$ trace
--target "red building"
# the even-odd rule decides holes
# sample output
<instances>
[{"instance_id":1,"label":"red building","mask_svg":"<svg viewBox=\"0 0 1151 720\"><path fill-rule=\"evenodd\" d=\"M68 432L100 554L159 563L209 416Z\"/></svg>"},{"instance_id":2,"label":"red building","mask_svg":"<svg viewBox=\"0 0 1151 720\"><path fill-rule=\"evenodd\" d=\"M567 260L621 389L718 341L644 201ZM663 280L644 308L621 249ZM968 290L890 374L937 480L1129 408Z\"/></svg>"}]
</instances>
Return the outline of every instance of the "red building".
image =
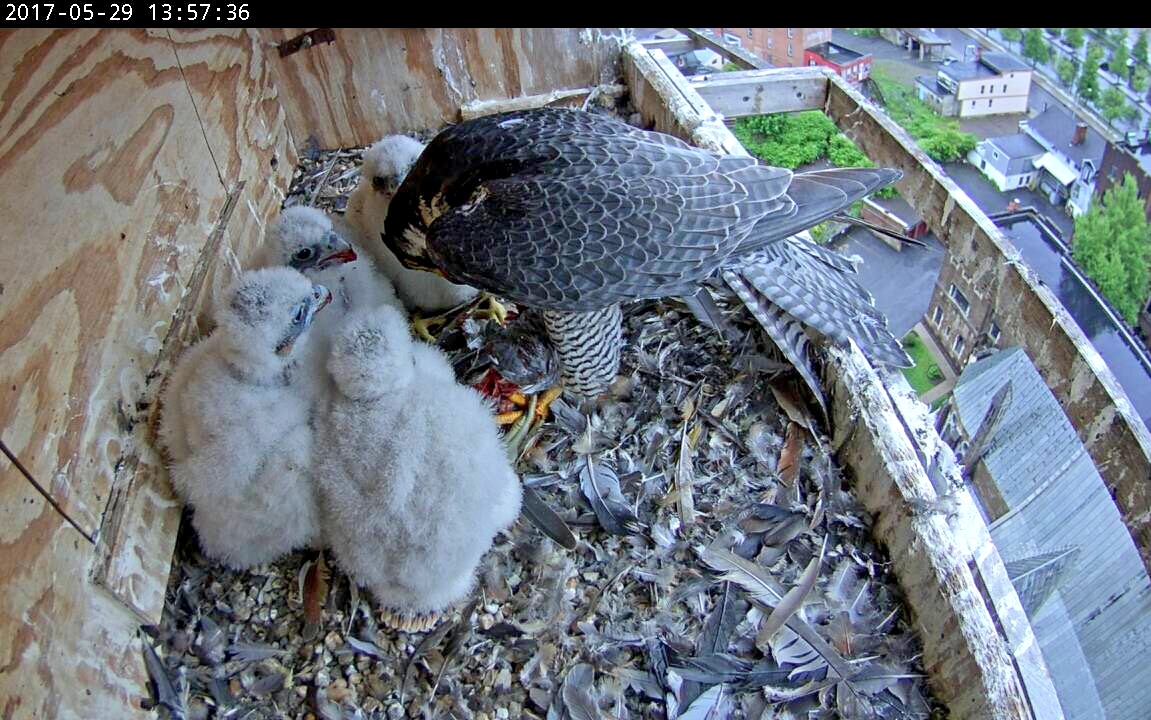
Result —
<instances>
[{"instance_id":1,"label":"red building","mask_svg":"<svg viewBox=\"0 0 1151 720\"><path fill-rule=\"evenodd\" d=\"M804 50L804 64L808 66L822 66L830 68L850 83L857 84L870 77L871 68L873 60L871 54L862 54L845 47L829 42L825 42Z\"/></svg>"},{"instance_id":2,"label":"red building","mask_svg":"<svg viewBox=\"0 0 1151 720\"><path fill-rule=\"evenodd\" d=\"M714 28L715 32L727 42L738 42L740 46L754 53L771 65L777 67L795 67L805 65L804 54L805 49L817 44L830 42L832 35L832 28Z\"/></svg>"}]
</instances>

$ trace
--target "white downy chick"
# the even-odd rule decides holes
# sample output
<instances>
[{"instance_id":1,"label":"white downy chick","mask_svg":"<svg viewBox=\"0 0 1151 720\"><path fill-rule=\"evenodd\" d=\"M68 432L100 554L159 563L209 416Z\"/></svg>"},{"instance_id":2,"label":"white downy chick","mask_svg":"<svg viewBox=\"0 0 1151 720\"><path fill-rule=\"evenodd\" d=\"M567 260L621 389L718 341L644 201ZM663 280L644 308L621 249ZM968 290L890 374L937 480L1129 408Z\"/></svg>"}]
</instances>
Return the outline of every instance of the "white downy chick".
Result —
<instances>
[{"instance_id":1,"label":"white downy chick","mask_svg":"<svg viewBox=\"0 0 1151 720\"><path fill-rule=\"evenodd\" d=\"M325 536L341 567L360 585L369 588L387 615L433 621L438 613L466 597L473 587L476 566L498 532L507 528L519 515L522 493L520 480L510 465L489 406L479 392L455 382L449 361L436 349L412 341L404 318L392 308L353 313L333 342L328 366L337 389L318 417L329 439L317 450L315 471ZM417 622L404 629L428 627Z\"/></svg>"},{"instance_id":2,"label":"white downy chick","mask_svg":"<svg viewBox=\"0 0 1151 720\"><path fill-rule=\"evenodd\" d=\"M468 286L455 284L436 274L405 268L383 242L381 236L391 199L425 147L422 143L403 135L392 135L384 138L364 152L359 184L350 196L347 204L346 215L348 222L357 228L361 243L375 258L381 269L392 281L405 305L411 310L442 311L468 301L475 297L478 291Z\"/></svg>"},{"instance_id":3,"label":"white downy chick","mask_svg":"<svg viewBox=\"0 0 1151 720\"><path fill-rule=\"evenodd\" d=\"M205 553L229 566L242 569L268 562L290 551L317 543L320 538L317 507L311 469L313 447L309 400L295 382L297 362L315 314L331 300L330 292L288 267L246 271L226 293L215 313L217 330L183 356L164 394L160 434L172 460L170 476L174 489L194 511L192 520Z\"/></svg>"},{"instance_id":4,"label":"white downy chick","mask_svg":"<svg viewBox=\"0 0 1151 720\"><path fill-rule=\"evenodd\" d=\"M331 338L352 309L374 307L384 304L403 309L390 281L376 270L375 264L351 239L355 232L342 220L311 206L294 206L284 210L270 226L260 255L261 265L266 267L289 266L301 272L313 282L323 285L332 293L332 304L316 320L311 332L311 338L301 357L303 369L301 380L307 382L310 391L317 392L327 384L326 360Z\"/></svg>"}]
</instances>

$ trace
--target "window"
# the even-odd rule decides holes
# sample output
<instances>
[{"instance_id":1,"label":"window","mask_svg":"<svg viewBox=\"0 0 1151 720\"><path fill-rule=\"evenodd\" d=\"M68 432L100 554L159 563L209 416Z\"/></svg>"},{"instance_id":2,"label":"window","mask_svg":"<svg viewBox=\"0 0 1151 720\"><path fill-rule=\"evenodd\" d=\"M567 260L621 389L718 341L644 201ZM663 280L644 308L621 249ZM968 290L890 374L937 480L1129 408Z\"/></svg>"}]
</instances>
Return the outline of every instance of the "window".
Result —
<instances>
[{"instance_id":1,"label":"window","mask_svg":"<svg viewBox=\"0 0 1151 720\"><path fill-rule=\"evenodd\" d=\"M969 315L970 308L970 304L968 300L960 290L952 283L949 290L949 295L952 300L965 317Z\"/></svg>"},{"instance_id":2,"label":"window","mask_svg":"<svg viewBox=\"0 0 1151 720\"><path fill-rule=\"evenodd\" d=\"M993 151L993 158L994 160L998 160L999 158L999 154L997 151Z\"/></svg>"},{"instance_id":3,"label":"window","mask_svg":"<svg viewBox=\"0 0 1151 720\"><path fill-rule=\"evenodd\" d=\"M962 355L964 349L965 343L963 338L961 334L956 334L955 339L953 343L953 349L956 355Z\"/></svg>"},{"instance_id":4,"label":"window","mask_svg":"<svg viewBox=\"0 0 1151 720\"><path fill-rule=\"evenodd\" d=\"M767 39L767 44L768 48L773 48L774 41L773 37L769 35Z\"/></svg>"},{"instance_id":5,"label":"window","mask_svg":"<svg viewBox=\"0 0 1151 720\"><path fill-rule=\"evenodd\" d=\"M986 87L987 86L981 85L980 88L980 93L981 95L985 93Z\"/></svg>"},{"instance_id":6,"label":"window","mask_svg":"<svg viewBox=\"0 0 1151 720\"><path fill-rule=\"evenodd\" d=\"M934 324L938 326L942 322L943 314L942 307L937 305L934 310L933 316L933 320Z\"/></svg>"},{"instance_id":7,"label":"window","mask_svg":"<svg viewBox=\"0 0 1151 720\"><path fill-rule=\"evenodd\" d=\"M1006 93L1007 91L1007 84L1004 84L1003 87L1003 93Z\"/></svg>"},{"instance_id":8,"label":"window","mask_svg":"<svg viewBox=\"0 0 1151 720\"><path fill-rule=\"evenodd\" d=\"M970 107L973 108L975 107L977 101L973 100L972 99Z\"/></svg>"},{"instance_id":9,"label":"window","mask_svg":"<svg viewBox=\"0 0 1151 720\"><path fill-rule=\"evenodd\" d=\"M788 57L792 57L793 55L793 47L791 43L788 43L787 49L787 53Z\"/></svg>"},{"instance_id":10,"label":"window","mask_svg":"<svg viewBox=\"0 0 1151 720\"><path fill-rule=\"evenodd\" d=\"M1001 335L1001 331L998 325L992 320L988 333L993 343L998 343L1000 339Z\"/></svg>"},{"instance_id":11,"label":"window","mask_svg":"<svg viewBox=\"0 0 1151 720\"><path fill-rule=\"evenodd\" d=\"M813 67L817 65L817 64L814 60L810 60L807 62L810 64L808 65Z\"/></svg>"},{"instance_id":12,"label":"window","mask_svg":"<svg viewBox=\"0 0 1151 720\"><path fill-rule=\"evenodd\" d=\"M750 40L754 37L753 28L747 28L747 36Z\"/></svg>"},{"instance_id":13,"label":"window","mask_svg":"<svg viewBox=\"0 0 1151 720\"><path fill-rule=\"evenodd\" d=\"M994 100L990 99L988 101L988 107L991 107Z\"/></svg>"},{"instance_id":14,"label":"window","mask_svg":"<svg viewBox=\"0 0 1151 720\"><path fill-rule=\"evenodd\" d=\"M794 28L788 28L787 31L787 37L790 39L794 37Z\"/></svg>"}]
</instances>

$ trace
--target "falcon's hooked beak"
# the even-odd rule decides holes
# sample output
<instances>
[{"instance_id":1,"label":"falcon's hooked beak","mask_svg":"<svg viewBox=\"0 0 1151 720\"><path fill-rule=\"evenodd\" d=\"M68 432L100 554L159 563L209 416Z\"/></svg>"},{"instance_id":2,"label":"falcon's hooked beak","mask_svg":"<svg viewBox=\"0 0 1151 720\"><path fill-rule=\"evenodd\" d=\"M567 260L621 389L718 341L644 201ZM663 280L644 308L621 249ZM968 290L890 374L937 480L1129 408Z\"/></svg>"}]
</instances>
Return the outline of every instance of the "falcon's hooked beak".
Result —
<instances>
[{"instance_id":1,"label":"falcon's hooked beak","mask_svg":"<svg viewBox=\"0 0 1151 720\"><path fill-rule=\"evenodd\" d=\"M328 305L332 299L332 294L324 285L313 284L312 288L311 297L304 300L297 306L291 325L287 333L275 348L276 354L282 357L290 355L295 343L311 324L315 314Z\"/></svg>"}]
</instances>

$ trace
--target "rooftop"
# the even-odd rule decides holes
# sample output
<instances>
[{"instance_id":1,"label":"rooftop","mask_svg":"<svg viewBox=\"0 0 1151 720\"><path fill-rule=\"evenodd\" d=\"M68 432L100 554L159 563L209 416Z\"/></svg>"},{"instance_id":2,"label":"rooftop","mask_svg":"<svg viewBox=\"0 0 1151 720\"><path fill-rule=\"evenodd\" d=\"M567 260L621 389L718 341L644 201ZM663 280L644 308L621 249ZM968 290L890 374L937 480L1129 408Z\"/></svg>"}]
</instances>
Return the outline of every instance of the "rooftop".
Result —
<instances>
[{"instance_id":1,"label":"rooftop","mask_svg":"<svg viewBox=\"0 0 1151 720\"><path fill-rule=\"evenodd\" d=\"M916 83L923 87L935 95L941 97L955 94L950 90L939 83L937 76L916 76Z\"/></svg>"},{"instance_id":2,"label":"rooftop","mask_svg":"<svg viewBox=\"0 0 1151 720\"><path fill-rule=\"evenodd\" d=\"M873 197L868 200L888 211L910 226L916 224L922 220L920 216L908 202L901 197L897 196L892 198L885 198Z\"/></svg>"},{"instance_id":3,"label":"rooftop","mask_svg":"<svg viewBox=\"0 0 1151 720\"><path fill-rule=\"evenodd\" d=\"M986 141L1012 159L1036 157L1045 153L1045 148L1024 132L1011 135L990 138Z\"/></svg>"},{"instance_id":4,"label":"rooftop","mask_svg":"<svg viewBox=\"0 0 1151 720\"><path fill-rule=\"evenodd\" d=\"M980 61L969 61L967 62L957 62L950 65L941 67L940 72L952 78L957 81L966 81L984 78L1000 77L1000 73L993 70Z\"/></svg>"},{"instance_id":5,"label":"rooftop","mask_svg":"<svg viewBox=\"0 0 1151 720\"><path fill-rule=\"evenodd\" d=\"M1004 53L984 52L981 57L981 62L993 70L1002 73L1033 70L1027 64L1008 54Z\"/></svg>"},{"instance_id":6,"label":"rooftop","mask_svg":"<svg viewBox=\"0 0 1151 720\"><path fill-rule=\"evenodd\" d=\"M922 44L931 45L950 45L951 41L935 33L934 30L927 28L898 28Z\"/></svg>"},{"instance_id":7,"label":"rooftop","mask_svg":"<svg viewBox=\"0 0 1151 720\"><path fill-rule=\"evenodd\" d=\"M1103 136L1088 125L1084 142L1078 145L1072 145L1071 141L1074 135L1078 119L1058 106L1049 105L1046 109L1027 121L1030 128L1049 142L1058 150L1079 164L1090 159L1098 169L1101 165L1107 142Z\"/></svg>"},{"instance_id":8,"label":"rooftop","mask_svg":"<svg viewBox=\"0 0 1151 720\"><path fill-rule=\"evenodd\" d=\"M840 65L852 62L860 58L865 57L865 53L861 53L831 42L826 42L807 48L812 52L827 60Z\"/></svg>"},{"instance_id":9,"label":"rooftop","mask_svg":"<svg viewBox=\"0 0 1151 720\"><path fill-rule=\"evenodd\" d=\"M1051 582L1058 587L1041 589L1053 600L1032 612L1032 623L1067 717L1096 717L1089 706L1099 701L1110 717L1144 717L1129 710L1151 701L1151 671L1135 662L1142 651L1122 638L1145 637L1151 630L1151 584L1137 551L1099 473L1052 392L1022 348L1007 348L966 367L954 388L955 408L969 438L975 434L990 409L993 397L1007 382L1012 385L1007 407L981 458L1006 504L1007 512L989 523L992 536L1004 558L1053 558L1072 548L1077 555ZM1024 598L1043 604L1019 577ZM1090 680L1082 671L1089 668Z\"/></svg>"}]
</instances>

